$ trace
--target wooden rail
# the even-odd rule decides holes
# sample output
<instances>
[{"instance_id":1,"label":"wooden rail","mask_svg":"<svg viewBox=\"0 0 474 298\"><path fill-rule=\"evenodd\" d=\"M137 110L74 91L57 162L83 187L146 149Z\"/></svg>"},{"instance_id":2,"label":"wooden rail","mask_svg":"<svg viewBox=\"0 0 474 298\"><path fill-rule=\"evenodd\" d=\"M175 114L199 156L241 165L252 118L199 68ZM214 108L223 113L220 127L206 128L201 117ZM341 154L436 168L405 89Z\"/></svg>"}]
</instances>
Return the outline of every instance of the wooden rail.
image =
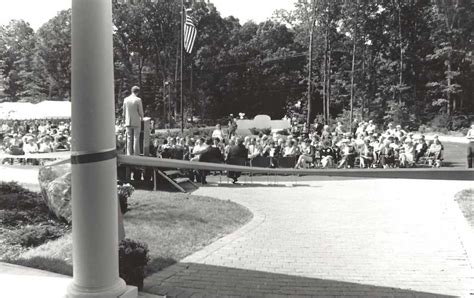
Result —
<instances>
[{"instance_id":1,"label":"wooden rail","mask_svg":"<svg viewBox=\"0 0 474 298\"><path fill-rule=\"evenodd\" d=\"M316 176L358 177L379 178L412 179L447 180L474 180L474 169L440 168L417 168L375 169L299 169L277 168L264 168L202 162L196 162L148 157L122 155L118 155L118 163L124 165L163 168L192 169L216 171L233 171L246 173L276 175L293 175Z\"/></svg>"}]
</instances>

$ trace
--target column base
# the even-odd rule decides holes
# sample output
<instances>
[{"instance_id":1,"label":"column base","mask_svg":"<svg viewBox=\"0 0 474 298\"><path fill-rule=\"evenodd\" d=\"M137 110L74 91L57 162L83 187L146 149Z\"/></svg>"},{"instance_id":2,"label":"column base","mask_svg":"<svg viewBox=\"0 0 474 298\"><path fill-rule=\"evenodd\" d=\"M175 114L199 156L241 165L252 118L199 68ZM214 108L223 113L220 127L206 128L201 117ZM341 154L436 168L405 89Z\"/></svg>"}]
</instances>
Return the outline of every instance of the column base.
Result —
<instances>
[{"instance_id":1,"label":"column base","mask_svg":"<svg viewBox=\"0 0 474 298\"><path fill-rule=\"evenodd\" d=\"M126 291L124 293L117 297L122 298L137 298L138 296L138 291L137 287L133 286L128 286L127 284Z\"/></svg>"},{"instance_id":2,"label":"column base","mask_svg":"<svg viewBox=\"0 0 474 298\"><path fill-rule=\"evenodd\" d=\"M73 283L68 286L66 297L69 298L138 298L138 291L137 287L131 286L126 285L124 281L121 278L118 283L112 287L105 289L94 289L79 287Z\"/></svg>"}]
</instances>

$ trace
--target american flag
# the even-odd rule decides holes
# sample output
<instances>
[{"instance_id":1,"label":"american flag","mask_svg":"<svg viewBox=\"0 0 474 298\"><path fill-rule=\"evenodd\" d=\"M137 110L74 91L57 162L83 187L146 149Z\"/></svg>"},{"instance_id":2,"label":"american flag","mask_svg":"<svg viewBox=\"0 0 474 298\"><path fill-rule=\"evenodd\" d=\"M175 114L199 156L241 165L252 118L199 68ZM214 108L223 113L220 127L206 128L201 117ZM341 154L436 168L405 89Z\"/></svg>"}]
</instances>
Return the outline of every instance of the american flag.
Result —
<instances>
[{"instance_id":1,"label":"american flag","mask_svg":"<svg viewBox=\"0 0 474 298\"><path fill-rule=\"evenodd\" d=\"M187 9L185 16L186 16L186 20L184 26L184 46L185 50L187 53L191 53L195 40L197 34L197 30L196 28L194 19L190 16L188 14L189 9L188 11Z\"/></svg>"}]
</instances>

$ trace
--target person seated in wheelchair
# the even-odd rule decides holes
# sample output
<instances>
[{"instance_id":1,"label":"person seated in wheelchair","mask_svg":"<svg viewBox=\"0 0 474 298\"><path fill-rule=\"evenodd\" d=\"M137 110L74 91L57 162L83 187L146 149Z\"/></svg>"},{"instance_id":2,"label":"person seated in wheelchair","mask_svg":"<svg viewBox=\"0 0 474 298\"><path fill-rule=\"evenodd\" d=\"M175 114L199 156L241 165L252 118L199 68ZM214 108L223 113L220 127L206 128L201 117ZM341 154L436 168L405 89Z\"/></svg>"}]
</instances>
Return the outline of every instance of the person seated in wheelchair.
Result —
<instances>
[{"instance_id":1,"label":"person seated in wheelchair","mask_svg":"<svg viewBox=\"0 0 474 298\"><path fill-rule=\"evenodd\" d=\"M301 153L295 166L295 169L304 168L309 168L309 165L313 163L314 161L315 151L315 147L311 144L311 140L306 138L302 144Z\"/></svg>"},{"instance_id":2,"label":"person seated in wheelchair","mask_svg":"<svg viewBox=\"0 0 474 298\"><path fill-rule=\"evenodd\" d=\"M443 146L437 137L433 140L433 142L429 147L427 152L428 156L428 163L430 166L437 167L441 167L441 162L443 159Z\"/></svg>"},{"instance_id":3,"label":"person seated in wheelchair","mask_svg":"<svg viewBox=\"0 0 474 298\"><path fill-rule=\"evenodd\" d=\"M413 139L407 138L404 145L403 146L403 153L400 154L400 167L405 167L414 166L415 162L416 154L416 148L412 140Z\"/></svg>"}]
</instances>

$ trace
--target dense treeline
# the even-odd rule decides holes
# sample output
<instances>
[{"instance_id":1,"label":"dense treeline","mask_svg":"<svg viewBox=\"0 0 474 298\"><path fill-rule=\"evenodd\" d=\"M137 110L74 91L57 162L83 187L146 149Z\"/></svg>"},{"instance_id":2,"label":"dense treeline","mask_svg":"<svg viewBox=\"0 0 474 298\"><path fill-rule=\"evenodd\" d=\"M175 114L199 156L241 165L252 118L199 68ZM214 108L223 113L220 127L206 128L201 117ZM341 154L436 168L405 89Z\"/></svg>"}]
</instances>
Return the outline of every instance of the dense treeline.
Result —
<instances>
[{"instance_id":1,"label":"dense treeline","mask_svg":"<svg viewBox=\"0 0 474 298\"><path fill-rule=\"evenodd\" d=\"M378 122L393 121L415 128L424 124L455 129L467 124L474 111L474 4L469 0L299 0L292 11L276 11L271 20L258 24L251 22L241 24L233 17L223 18L212 4L197 0L188 4L197 23L198 35L192 54L185 54L183 84L186 116L195 115L208 119L216 119L241 112L249 116L264 113L276 118L289 114L299 115L302 120L309 116L311 122L316 116L327 122L337 119L348 121L352 118L373 119ZM146 113L165 123L176 121L179 116L179 57L180 1L135 1L131 4L113 1L116 103L119 111L121 101L132 85L140 85ZM70 11L62 11L35 32L26 22L17 19L0 28L0 73L2 77L4 100L21 100L64 99L70 97ZM312 60L310 77L308 66L309 52ZM310 31L312 47L310 52ZM311 85L308 89L308 77Z\"/></svg>"}]
</instances>

